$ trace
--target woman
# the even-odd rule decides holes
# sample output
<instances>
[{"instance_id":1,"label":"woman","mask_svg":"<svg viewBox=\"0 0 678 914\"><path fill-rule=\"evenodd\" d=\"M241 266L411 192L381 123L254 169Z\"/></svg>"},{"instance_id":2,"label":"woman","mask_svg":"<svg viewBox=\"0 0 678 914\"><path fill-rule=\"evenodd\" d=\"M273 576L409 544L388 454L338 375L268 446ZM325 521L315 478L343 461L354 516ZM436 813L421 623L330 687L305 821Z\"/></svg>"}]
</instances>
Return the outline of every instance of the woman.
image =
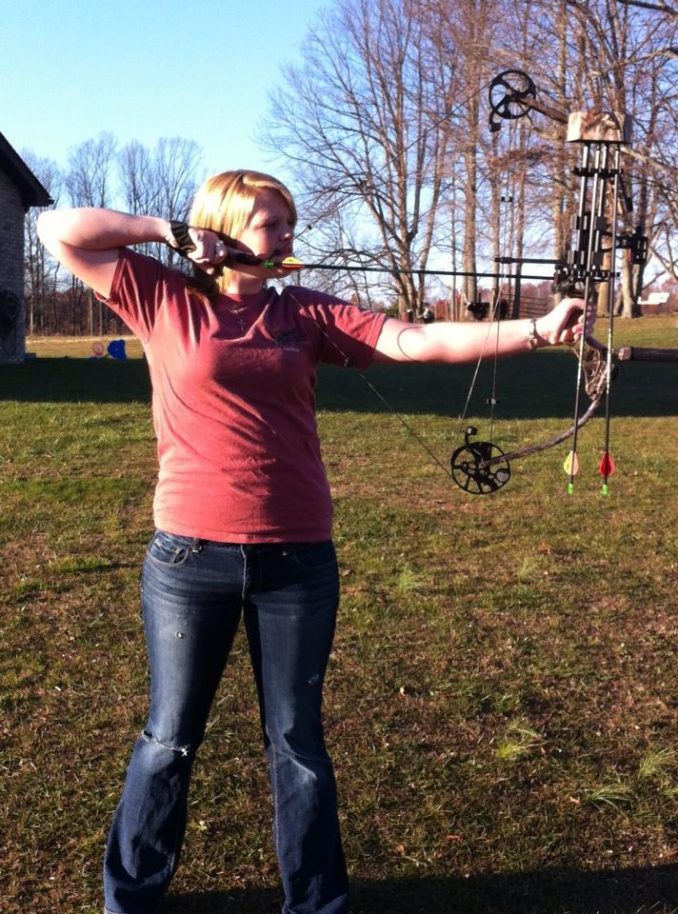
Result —
<instances>
[{"instance_id":1,"label":"woman","mask_svg":"<svg viewBox=\"0 0 678 914\"><path fill-rule=\"evenodd\" d=\"M186 823L187 794L192 765L240 617L244 618L258 695L274 803L274 833L285 898L283 914L344 914L349 908L346 870L338 826L334 774L323 741L321 710L323 681L333 637L338 600L338 575L331 535L332 508L315 425L314 382L319 361L366 369L371 361L456 362L476 360L483 346L487 329L475 323L414 325L366 312L331 297L300 288L268 289L265 280L286 272L276 264L292 254L296 210L290 193L278 180L255 172L233 171L212 177L199 190L187 224L90 208L45 212L39 220L40 238L54 256L96 291L142 341L150 370L160 470L154 501L155 534L149 544L142 573L142 603L150 666L150 708L147 724L137 740L107 845L104 874L105 908L108 914L149 914L157 908L177 867ZM582 332L582 302L569 299L541 319L501 322L498 351L505 356L576 339ZM165 241L191 259L203 281L195 281L127 248L132 244Z\"/></svg>"}]
</instances>

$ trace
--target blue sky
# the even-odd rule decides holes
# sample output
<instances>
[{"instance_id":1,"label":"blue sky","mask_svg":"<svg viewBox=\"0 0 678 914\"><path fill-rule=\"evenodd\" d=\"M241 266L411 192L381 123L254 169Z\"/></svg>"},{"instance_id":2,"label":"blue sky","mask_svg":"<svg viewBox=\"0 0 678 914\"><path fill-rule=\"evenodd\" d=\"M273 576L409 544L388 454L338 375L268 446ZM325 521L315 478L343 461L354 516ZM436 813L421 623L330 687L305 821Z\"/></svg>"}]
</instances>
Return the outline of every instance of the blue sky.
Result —
<instances>
[{"instance_id":1,"label":"blue sky","mask_svg":"<svg viewBox=\"0 0 678 914\"><path fill-rule=\"evenodd\" d=\"M321 0L197 0L192 4L175 0L0 0L0 70L3 88L0 103L0 131L16 150L28 149L65 167L69 148L109 130L122 145L134 139L150 147L161 137L179 136L196 141L203 150L207 172L240 167L270 168L270 159L253 141L254 130L268 111L268 93L280 80L283 65L301 61L301 43L326 3Z\"/></svg>"}]
</instances>

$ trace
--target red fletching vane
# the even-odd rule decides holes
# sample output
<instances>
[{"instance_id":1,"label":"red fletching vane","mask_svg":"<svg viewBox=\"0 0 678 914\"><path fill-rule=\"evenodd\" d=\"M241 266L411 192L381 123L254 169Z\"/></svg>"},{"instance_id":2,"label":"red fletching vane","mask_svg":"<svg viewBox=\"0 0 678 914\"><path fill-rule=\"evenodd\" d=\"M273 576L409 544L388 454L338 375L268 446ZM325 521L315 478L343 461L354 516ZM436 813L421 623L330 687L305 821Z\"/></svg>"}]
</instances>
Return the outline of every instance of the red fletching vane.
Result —
<instances>
[{"instance_id":1,"label":"red fletching vane","mask_svg":"<svg viewBox=\"0 0 678 914\"><path fill-rule=\"evenodd\" d=\"M614 474L616 467L615 461L608 451L602 455L599 467L599 474L606 479Z\"/></svg>"}]
</instances>

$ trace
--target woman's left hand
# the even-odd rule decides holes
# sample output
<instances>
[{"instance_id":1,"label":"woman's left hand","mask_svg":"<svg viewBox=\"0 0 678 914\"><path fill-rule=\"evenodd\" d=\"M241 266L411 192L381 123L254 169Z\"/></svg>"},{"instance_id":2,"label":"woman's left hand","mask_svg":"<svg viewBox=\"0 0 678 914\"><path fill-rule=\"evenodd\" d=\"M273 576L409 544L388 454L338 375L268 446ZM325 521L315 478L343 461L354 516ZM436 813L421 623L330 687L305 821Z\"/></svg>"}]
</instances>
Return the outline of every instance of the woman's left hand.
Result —
<instances>
[{"instance_id":1,"label":"woman's left hand","mask_svg":"<svg viewBox=\"0 0 678 914\"><path fill-rule=\"evenodd\" d=\"M576 343L583 335L588 336L592 335L596 319L595 306L591 305L587 317L586 326L584 326L584 318L586 307L585 300L578 298L565 298L552 310L536 321L536 330L539 337L546 341L548 345L559 345Z\"/></svg>"}]
</instances>

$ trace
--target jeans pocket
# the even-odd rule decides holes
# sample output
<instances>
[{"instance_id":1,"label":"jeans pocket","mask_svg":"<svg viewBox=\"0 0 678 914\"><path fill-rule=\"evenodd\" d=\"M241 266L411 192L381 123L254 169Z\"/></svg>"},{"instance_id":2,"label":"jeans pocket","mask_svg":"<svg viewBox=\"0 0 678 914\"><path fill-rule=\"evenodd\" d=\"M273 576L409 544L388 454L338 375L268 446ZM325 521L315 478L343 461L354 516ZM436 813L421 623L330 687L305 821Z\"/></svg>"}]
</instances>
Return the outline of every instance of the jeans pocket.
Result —
<instances>
[{"instance_id":1,"label":"jeans pocket","mask_svg":"<svg viewBox=\"0 0 678 914\"><path fill-rule=\"evenodd\" d=\"M330 565L336 564L336 554L334 545L332 541L326 541L322 542L298 544L285 548L285 554L292 558L294 562L302 568L309 569L315 569Z\"/></svg>"},{"instance_id":2,"label":"jeans pocket","mask_svg":"<svg viewBox=\"0 0 678 914\"><path fill-rule=\"evenodd\" d=\"M147 548L147 558L156 564L165 567L177 567L183 565L191 553L195 543L193 539L156 530Z\"/></svg>"}]
</instances>

